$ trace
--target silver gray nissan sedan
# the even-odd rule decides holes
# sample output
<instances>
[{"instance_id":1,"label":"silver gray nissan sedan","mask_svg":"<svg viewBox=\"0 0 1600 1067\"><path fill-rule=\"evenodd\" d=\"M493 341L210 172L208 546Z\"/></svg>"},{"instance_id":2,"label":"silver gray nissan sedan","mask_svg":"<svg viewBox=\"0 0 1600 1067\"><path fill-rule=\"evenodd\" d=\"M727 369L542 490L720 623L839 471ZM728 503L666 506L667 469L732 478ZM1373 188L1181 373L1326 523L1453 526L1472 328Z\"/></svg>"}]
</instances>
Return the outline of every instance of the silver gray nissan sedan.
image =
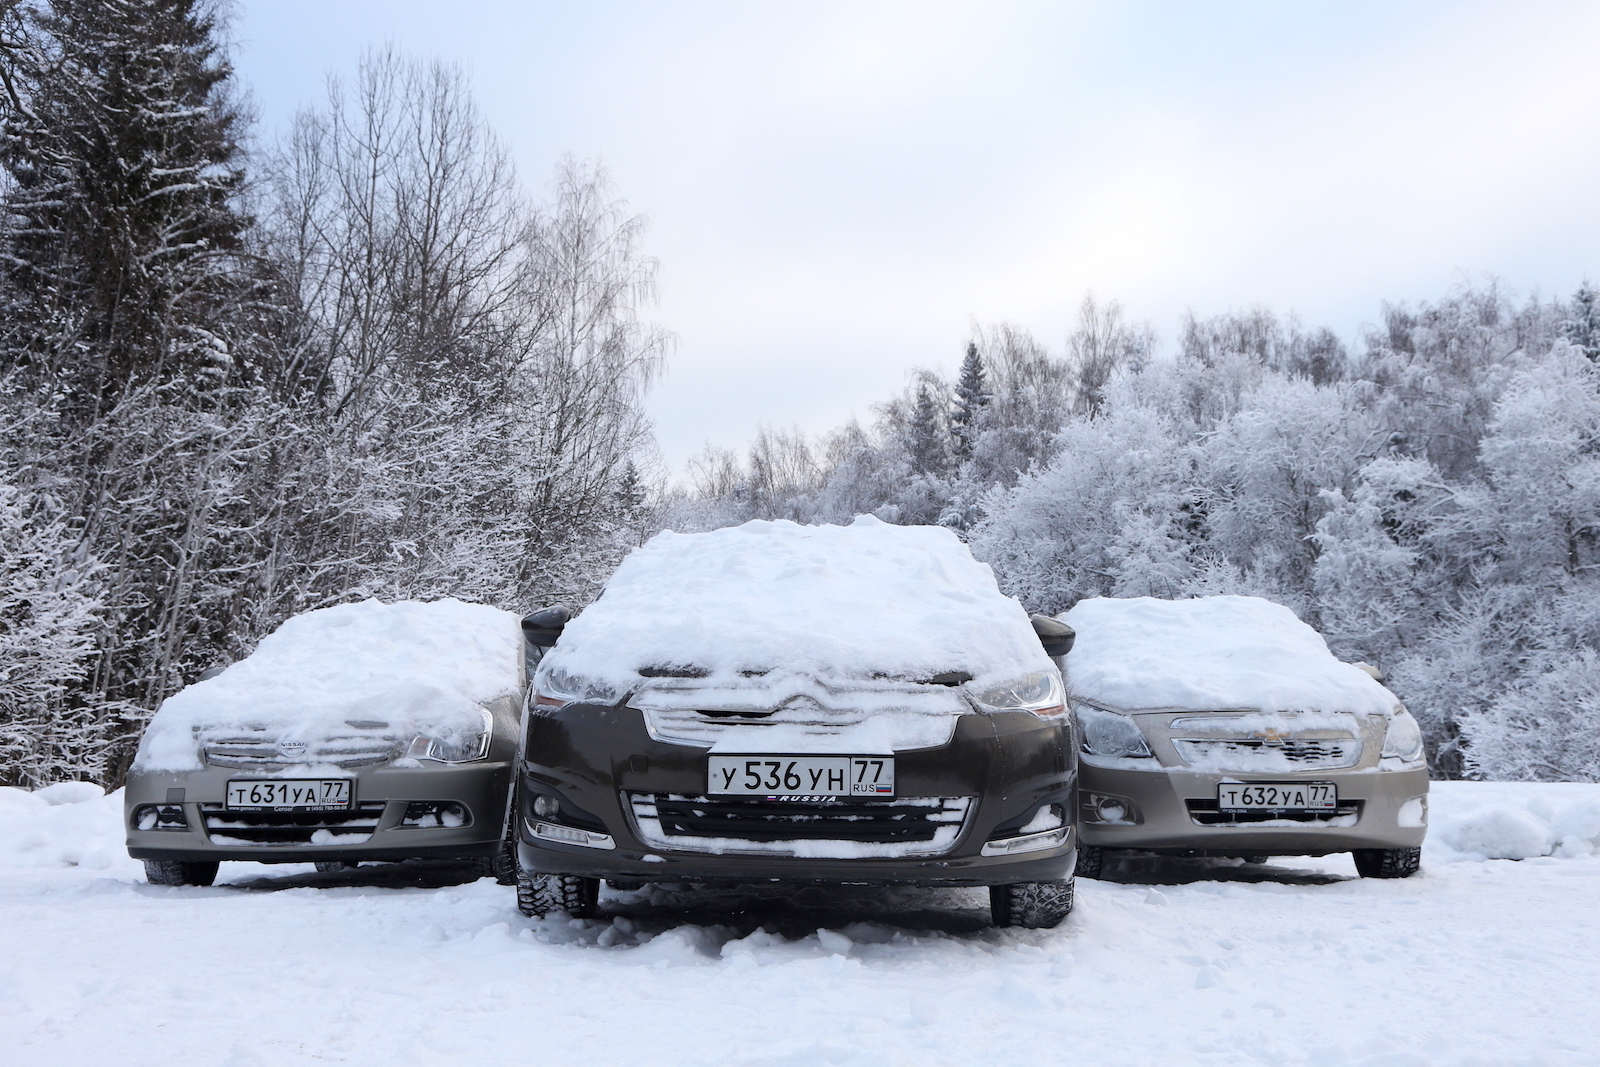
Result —
<instances>
[{"instance_id":1,"label":"silver gray nissan sedan","mask_svg":"<svg viewBox=\"0 0 1600 1067\"><path fill-rule=\"evenodd\" d=\"M1217 596L1175 601L1148 598L1084 600L1059 617L1078 633L1068 677L1072 705L1080 727L1080 874L1095 878L1118 850L1260 858L1350 852L1361 876L1403 878L1417 872L1427 820L1428 779L1419 725L1369 667L1338 661L1318 633L1284 607L1256 597Z\"/></svg>"},{"instance_id":2,"label":"silver gray nissan sedan","mask_svg":"<svg viewBox=\"0 0 1600 1067\"><path fill-rule=\"evenodd\" d=\"M516 614L449 599L385 604L372 600L312 611L291 619L263 640L252 655L168 698L148 724L126 786L125 811L129 854L144 861L151 884L209 885L221 861L312 862L325 871L373 860L468 857L509 883L513 875L506 843L507 808L526 679L522 634Z\"/></svg>"}]
</instances>

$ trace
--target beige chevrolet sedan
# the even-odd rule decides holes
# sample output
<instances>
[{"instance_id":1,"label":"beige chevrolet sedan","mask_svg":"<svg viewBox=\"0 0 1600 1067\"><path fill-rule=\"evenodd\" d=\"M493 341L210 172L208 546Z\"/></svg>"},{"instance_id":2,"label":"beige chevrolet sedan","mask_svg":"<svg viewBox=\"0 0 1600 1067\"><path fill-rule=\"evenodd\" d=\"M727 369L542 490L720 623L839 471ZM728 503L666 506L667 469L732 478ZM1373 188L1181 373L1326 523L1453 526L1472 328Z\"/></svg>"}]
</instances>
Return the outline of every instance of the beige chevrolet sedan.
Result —
<instances>
[{"instance_id":1,"label":"beige chevrolet sedan","mask_svg":"<svg viewBox=\"0 0 1600 1067\"><path fill-rule=\"evenodd\" d=\"M1318 634L1287 608L1256 597L1222 596L1180 600L1097 598L1083 601L1059 618L1078 632L1067 676L1080 742L1080 874L1095 877L1116 850L1219 856L1321 855L1349 851L1363 877L1399 878L1417 872L1427 819L1428 778L1419 726L1371 667L1338 661Z\"/></svg>"}]
</instances>

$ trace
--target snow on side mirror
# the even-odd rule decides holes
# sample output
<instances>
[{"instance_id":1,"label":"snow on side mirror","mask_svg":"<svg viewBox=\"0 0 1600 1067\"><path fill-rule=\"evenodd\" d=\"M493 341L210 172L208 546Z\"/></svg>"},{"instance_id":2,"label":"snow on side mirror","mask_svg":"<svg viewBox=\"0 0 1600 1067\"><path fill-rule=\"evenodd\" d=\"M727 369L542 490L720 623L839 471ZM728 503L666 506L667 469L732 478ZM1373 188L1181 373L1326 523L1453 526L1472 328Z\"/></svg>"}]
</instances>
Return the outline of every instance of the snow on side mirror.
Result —
<instances>
[{"instance_id":1,"label":"snow on side mirror","mask_svg":"<svg viewBox=\"0 0 1600 1067\"><path fill-rule=\"evenodd\" d=\"M532 613L520 620L525 640L531 645L547 649L555 644L567 622L571 620L571 612L564 605L555 605Z\"/></svg>"},{"instance_id":2,"label":"snow on side mirror","mask_svg":"<svg viewBox=\"0 0 1600 1067\"><path fill-rule=\"evenodd\" d=\"M1356 667L1366 673L1380 683L1384 683L1386 679L1384 672L1379 668L1373 665L1363 662L1354 662L1350 664Z\"/></svg>"},{"instance_id":3,"label":"snow on side mirror","mask_svg":"<svg viewBox=\"0 0 1600 1067\"><path fill-rule=\"evenodd\" d=\"M1068 655L1075 641L1075 632L1072 627L1056 619L1038 614L1032 614L1029 620L1047 655L1053 658Z\"/></svg>"}]
</instances>

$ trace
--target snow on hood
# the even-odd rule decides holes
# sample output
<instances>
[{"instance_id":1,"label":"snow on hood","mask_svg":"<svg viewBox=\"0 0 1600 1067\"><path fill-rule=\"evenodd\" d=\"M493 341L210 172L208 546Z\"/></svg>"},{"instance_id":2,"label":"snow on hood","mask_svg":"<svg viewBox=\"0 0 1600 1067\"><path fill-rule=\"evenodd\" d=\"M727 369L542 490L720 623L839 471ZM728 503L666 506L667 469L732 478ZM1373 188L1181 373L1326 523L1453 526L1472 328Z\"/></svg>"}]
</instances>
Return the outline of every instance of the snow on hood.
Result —
<instances>
[{"instance_id":1,"label":"snow on hood","mask_svg":"<svg viewBox=\"0 0 1600 1067\"><path fill-rule=\"evenodd\" d=\"M1076 629L1076 644L1067 660L1069 687L1074 696L1123 710L1166 708L1209 710L1317 711L1388 715L1397 703L1396 697L1366 672L1333 656L1322 637L1287 608L1255 596L1217 596L1173 601L1150 598L1096 598L1082 601L1059 618Z\"/></svg>"},{"instance_id":2,"label":"snow on hood","mask_svg":"<svg viewBox=\"0 0 1600 1067\"><path fill-rule=\"evenodd\" d=\"M792 687L802 675L842 683L871 683L874 678L914 683L957 671L982 681L1001 682L1051 667L1020 603L1000 593L990 567L975 560L951 531L935 526L894 526L864 515L848 526L759 521L703 533L662 532L626 557L597 600L570 624L541 666L540 678L557 671L607 684L620 694L646 685L665 690L685 688L683 679L650 680L668 672L695 678L690 689L751 692L770 684Z\"/></svg>"},{"instance_id":3,"label":"snow on hood","mask_svg":"<svg viewBox=\"0 0 1600 1067\"><path fill-rule=\"evenodd\" d=\"M450 735L481 726L481 706L502 696L520 694L522 641L518 615L487 606L448 599L387 604L372 600L315 610L290 619L261 641L255 652L215 677L192 684L166 700L147 726L134 767L142 771L198 769L196 733L239 727L315 740L339 732L350 719L387 723L393 736Z\"/></svg>"}]
</instances>

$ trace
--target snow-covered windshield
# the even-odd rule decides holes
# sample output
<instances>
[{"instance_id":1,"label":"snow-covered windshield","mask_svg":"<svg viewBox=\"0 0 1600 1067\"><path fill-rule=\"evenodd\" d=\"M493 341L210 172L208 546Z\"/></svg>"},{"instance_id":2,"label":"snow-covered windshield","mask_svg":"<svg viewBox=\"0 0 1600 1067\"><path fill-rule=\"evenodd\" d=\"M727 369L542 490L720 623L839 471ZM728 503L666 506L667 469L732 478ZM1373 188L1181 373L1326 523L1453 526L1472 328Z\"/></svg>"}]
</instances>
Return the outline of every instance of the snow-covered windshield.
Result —
<instances>
[{"instance_id":1,"label":"snow-covered windshield","mask_svg":"<svg viewBox=\"0 0 1600 1067\"><path fill-rule=\"evenodd\" d=\"M603 595L569 625L540 668L539 685L579 678L622 694L643 687L749 692L763 686L799 686L796 675L823 680L843 688L906 685L943 690L970 679L999 682L1052 667L1019 604L999 591L989 566L975 561L955 534L939 527L897 527L865 515L847 526L754 521L732 528L694 534L661 533L627 557L606 586Z\"/></svg>"},{"instance_id":2,"label":"snow-covered windshield","mask_svg":"<svg viewBox=\"0 0 1600 1067\"><path fill-rule=\"evenodd\" d=\"M263 640L253 654L213 678L190 685L167 700L149 723L134 766L139 770L184 770L198 768L197 735L238 728L315 741L360 723L402 738L421 733L443 737L482 729L481 706L503 696L520 694L522 641L518 616L493 607L448 600L386 604L373 600L315 610L290 619Z\"/></svg>"},{"instance_id":3,"label":"snow-covered windshield","mask_svg":"<svg viewBox=\"0 0 1600 1067\"><path fill-rule=\"evenodd\" d=\"M1068 661L1070 690L1075 697L1122 710L1173 708L1201 710L1241 709L1389 714L1397 702L1393 694L1366 672L1333 656L1322 637L1288 608L1255 596L1217 596L1173 601L1150 598L1097 598L1084 600L1059 617L1077 630L1076 642Z\"/></svg>"}]
</instances>

